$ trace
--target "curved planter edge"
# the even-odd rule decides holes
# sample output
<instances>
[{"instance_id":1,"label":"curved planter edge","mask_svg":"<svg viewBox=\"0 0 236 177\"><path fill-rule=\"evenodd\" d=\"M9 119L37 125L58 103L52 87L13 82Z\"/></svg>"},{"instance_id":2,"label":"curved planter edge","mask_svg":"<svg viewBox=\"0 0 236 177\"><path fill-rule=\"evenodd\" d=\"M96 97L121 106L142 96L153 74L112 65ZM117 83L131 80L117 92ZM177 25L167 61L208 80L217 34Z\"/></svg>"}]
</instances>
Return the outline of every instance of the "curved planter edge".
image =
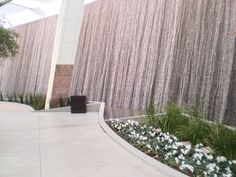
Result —
<instances>
[{"instance_id":1,"label":"curved planter edge","mask_svg":"<svg viewBox=\"0 0 236 177\"><path fill-rule=\"evenodd\" d=\"M98 122L103 131L114 141L129 152L143 161L147 163L154 168L166 175L170 177L188 177L188 176L174 169L147 155L133 146L127 142L113 131L106 123L104 119L104 115L105 103L101 103L99 113L99 117Z\"/></svg>"},{"instance_id":2,"label":"curved planter edge","mask_svg":"<svg viewBox=\"0 0 236 177\"><path fill-rule=\"evenodd\" d=\"M19 105L28 109L29 111L34 112L35 112L35 109L32 107L28 105L15 102L14 102L0 101L2 103L7 103L12 104Z\"/></svg>"}]
</instances>

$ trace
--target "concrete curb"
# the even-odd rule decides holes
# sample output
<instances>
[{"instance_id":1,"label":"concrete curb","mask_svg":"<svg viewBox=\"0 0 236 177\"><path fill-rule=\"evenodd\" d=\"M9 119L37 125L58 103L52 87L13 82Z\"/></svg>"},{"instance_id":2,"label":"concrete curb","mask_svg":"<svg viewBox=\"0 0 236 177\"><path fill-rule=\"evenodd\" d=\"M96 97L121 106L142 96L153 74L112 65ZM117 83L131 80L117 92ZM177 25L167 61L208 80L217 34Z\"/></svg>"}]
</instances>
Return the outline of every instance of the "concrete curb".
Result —
<instances>
[{"instance_id":1,"label":"concrete curb","mask_svg":"<svg viewBox=\"0 0 236 177\"><path fill-rule=\"evenodd\" d=\"M88 101L87 108L87 112L99 112L100 106L100 102ZM53 109L40 110L36 112L69 112L71 111L71 107L70 106L65 106L67 107L52 108Z\"/></svg>"},{"instance_id":2,"label":"concrete curb","mask_svg":"<svg viewBox=\"0 0 236 177\"><path fill-rule=\"evenodd\" d=\"M166 165L156 160L137 149L130 144L128 143L114 132L106 123L104 119L104 115L105 103L101 103L99 111L99 115L98 122L100 126L107 135L118 144L128 151L133 155L137 157L148 164L162 173L167 176L172 177L188 177L188 176Z\"/></svg>"}]
</instances>

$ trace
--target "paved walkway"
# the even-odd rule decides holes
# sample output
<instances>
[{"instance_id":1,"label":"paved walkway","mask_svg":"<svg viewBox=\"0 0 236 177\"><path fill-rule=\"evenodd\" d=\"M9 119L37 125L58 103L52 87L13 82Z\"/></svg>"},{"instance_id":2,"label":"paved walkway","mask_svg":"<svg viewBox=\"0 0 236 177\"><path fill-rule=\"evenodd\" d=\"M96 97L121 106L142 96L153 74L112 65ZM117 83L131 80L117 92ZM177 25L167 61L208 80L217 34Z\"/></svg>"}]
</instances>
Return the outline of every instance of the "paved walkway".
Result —
<instances>
[{"instance_id":1,"label":"paved walkway","mask_svg":"<svg viewBox=\"0 0 236 177\"><path fill-rule=\"evenodd\" d=\"M29 107L29 106L17 103L13 103L5 102L0 101L0 112L29 112L33 111L33 108Z\"/></svg>"},{"instance_id":2,"label":"paved walkway","mask_svg":"<svg viewBox=\"0 0 236 177\"><path fill-rule=\"evenodd\" d=\"M0 177L155 177L165 177L159 172L128 152L112 140L103 132L98 123L98 113L76 114L72 114L64 112L56 113L30 112L20 113L0 112Z\"/></svg>"}]
</instances>

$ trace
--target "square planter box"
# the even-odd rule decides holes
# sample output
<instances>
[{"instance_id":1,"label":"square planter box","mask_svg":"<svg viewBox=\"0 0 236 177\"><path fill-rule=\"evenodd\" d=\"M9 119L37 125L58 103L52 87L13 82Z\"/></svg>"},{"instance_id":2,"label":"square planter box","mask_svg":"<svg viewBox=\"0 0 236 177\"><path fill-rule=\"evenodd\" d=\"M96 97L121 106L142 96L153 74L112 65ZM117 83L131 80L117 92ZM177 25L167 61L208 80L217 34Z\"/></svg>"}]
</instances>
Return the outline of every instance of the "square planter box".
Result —
<instances>
[{"instance_id":1,"label":"square planter box","mask_svg":"<svg viewBox=\"0 0 236 177\"><path fill-rule=\"evenodd\" d=\"M87 101L86 96L71 96L71 113L86 113L87 111Z\"/></svg>"}]
</instances>

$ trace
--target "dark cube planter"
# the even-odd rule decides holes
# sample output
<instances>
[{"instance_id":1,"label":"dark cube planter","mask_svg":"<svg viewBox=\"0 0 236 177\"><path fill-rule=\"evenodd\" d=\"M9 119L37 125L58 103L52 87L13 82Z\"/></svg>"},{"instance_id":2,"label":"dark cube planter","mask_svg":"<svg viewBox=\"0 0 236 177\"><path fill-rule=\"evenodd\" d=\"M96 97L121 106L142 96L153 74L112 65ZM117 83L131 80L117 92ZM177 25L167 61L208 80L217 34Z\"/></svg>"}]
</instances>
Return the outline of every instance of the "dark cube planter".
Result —
<instances>
[{"instance_id":1,"label":"dark cube planter","mask_svg":"<svg viewBox=\"0 0 236 177\"><path fill-rule=\"evenodd\" d=\"M87 101L86 96L71 96L71 113L86 113L87 111Z\"/></svg>"}]
</instances>

